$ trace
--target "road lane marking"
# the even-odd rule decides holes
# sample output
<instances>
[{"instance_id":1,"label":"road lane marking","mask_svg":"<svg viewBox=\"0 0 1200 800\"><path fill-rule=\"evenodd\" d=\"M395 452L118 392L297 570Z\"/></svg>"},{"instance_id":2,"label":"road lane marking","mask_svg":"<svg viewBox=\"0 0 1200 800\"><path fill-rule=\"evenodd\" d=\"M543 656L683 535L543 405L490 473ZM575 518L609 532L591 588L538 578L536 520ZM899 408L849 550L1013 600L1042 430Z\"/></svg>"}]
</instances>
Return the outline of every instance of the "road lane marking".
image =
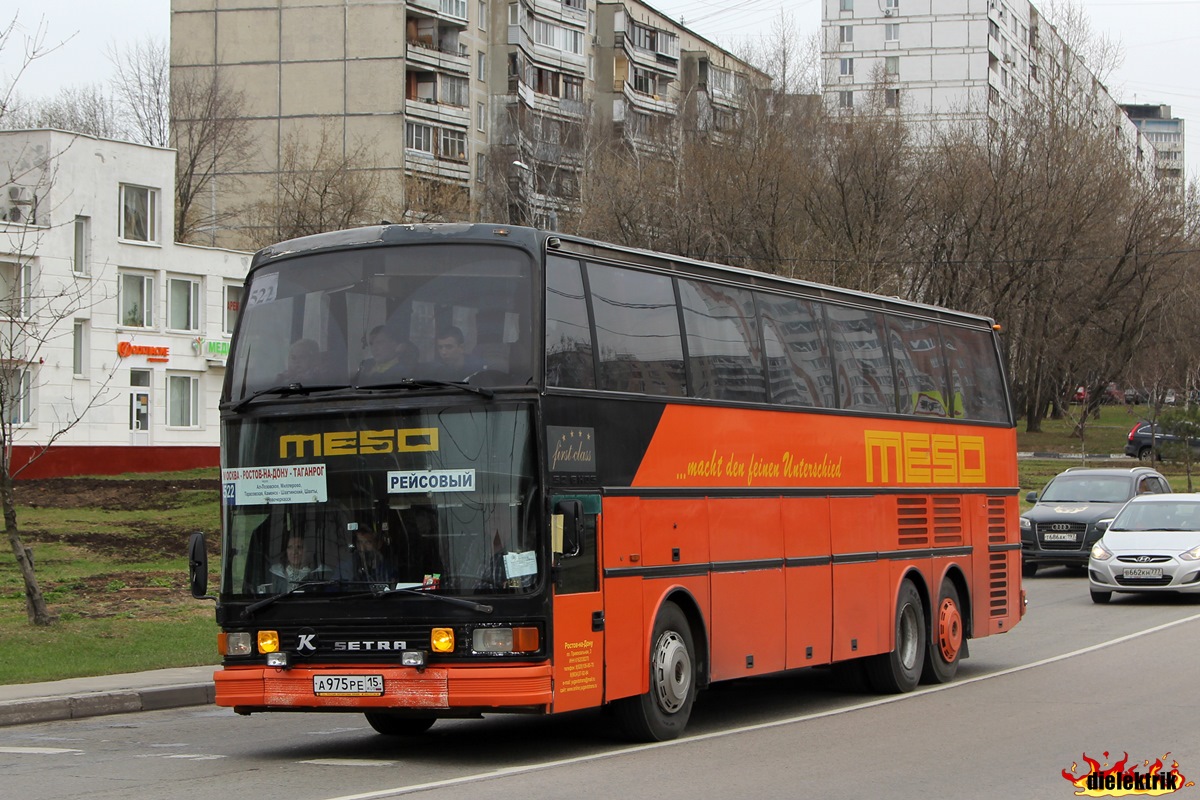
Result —
<instances>
[{"instance_id":1,"label":"road lane marking","mask_svg":"<svg viewBox=\"0 0 1200 800\"><path fill-rule=\"evenodd\" d=\"M68 754L80 753L83 751L77 749L63 748L32 747L12 747L0 746L0 753L7 754L14 754L18 755L23 754L45 755Z\"/></svg>"},{"instance_id":2,"label":"road lane marking","mask_svg":"<svg viewBox=\"0 0 1200 800\"><path fill-rule=\"evenodd\" d=\"M387 767L397 766L398 762L391 760L380 760L348 758L328 758L326 759L312 759L300 761L298 763L322 766L376 767L378 766Z\"/></svg>"}]
</instances>

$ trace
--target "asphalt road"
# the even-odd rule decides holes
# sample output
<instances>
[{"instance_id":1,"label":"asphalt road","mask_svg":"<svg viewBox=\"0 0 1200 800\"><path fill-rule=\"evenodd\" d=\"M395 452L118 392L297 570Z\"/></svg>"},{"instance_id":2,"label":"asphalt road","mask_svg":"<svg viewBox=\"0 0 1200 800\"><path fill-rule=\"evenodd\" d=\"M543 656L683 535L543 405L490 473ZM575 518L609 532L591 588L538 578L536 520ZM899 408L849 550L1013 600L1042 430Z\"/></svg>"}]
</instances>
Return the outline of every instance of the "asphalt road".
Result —
<instances>
[{"instance_id":1,"label":"asphalt road","mask_svg":"<svg viewBox=\"0 0 1200 800\"><path fill-rule=\"evenodd\" d=\"M1025 582L1031 606L1025 620L1010 633L975 641L955 683L896 697L870 695L844 670L812 670L721 685L700 696L686 738L662 745L631 746L619 740L605 714L593 710L551 718L496 716L474 721L441 721L421 739L399 743L373 733L359 715L274 714L240 718L228 710L204 707L0 728L0 766L5 796L26 800L265 797L304 800L364 800L413 794L441 798L739 798L1071 798L1075 791L1061 772L1085 773L1084 754L1110 764L1128 753L1130 766L1163 757L1190 780L1200 779L1200 737L1196 736L1195 664L1200 660L1200 600L1116 597L1108 607L1091 604L1084 579L1053 568ZM1178 797L1200 796L1200 788L1181 789Z\"/></svg>"}]
</instances>

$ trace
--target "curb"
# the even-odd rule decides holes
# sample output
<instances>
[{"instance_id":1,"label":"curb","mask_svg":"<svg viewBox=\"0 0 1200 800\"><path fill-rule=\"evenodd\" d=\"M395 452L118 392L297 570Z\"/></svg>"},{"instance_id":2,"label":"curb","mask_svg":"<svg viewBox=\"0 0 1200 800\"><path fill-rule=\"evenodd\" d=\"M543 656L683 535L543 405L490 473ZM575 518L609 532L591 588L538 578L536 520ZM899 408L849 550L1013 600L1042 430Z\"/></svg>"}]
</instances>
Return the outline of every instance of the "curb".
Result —
<instances>
[{"instance_id":1,"label":"curb","mask_svg":"<svg viewBox=\"0 0 1200 800\"><path fill-rule=\"evenodd\" d=\"M211 682L204 683L150 687L142 689L92 692L61 696L0 701L0 727L61 720L212 704L215 700L215 685Z\"/></svg>"},{"instance_id":2,"label":"curb","mask_svg":"<svg viewBox=\"0 0 1200 800\"><path fill-rule=\"evenodd\" d=\"M1073 460L1093 459L1097 460L1106 459L1114 459L1137 460L1123 453L1104 453L1082 454L1054 452L1028 452L1018 451L1016 456L1020 459Z\"/></svg>"}]
</instances>

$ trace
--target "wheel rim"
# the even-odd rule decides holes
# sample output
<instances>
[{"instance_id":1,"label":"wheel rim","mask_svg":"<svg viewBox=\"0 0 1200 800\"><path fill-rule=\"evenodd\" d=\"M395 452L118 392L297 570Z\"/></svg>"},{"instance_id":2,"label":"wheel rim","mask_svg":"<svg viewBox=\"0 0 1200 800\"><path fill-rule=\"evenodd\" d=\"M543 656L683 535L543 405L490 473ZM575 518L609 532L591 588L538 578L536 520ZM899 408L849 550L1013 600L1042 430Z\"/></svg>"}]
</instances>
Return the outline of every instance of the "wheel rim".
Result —
<instances>
[{"instance_id":1,"label":"wheel rim","mask_svg":"<svg viewBox=\"0 0 1200 800\"><path fill-rule=\"evenodd\" d=\"M949 663L955 660L961 646L962 636L961 618L956 605L952 599L944 598L939 609L938 622L938 642L943 659Z\"/></svg>"},{"instance_id":2,"label":"wheel rim","mask_svg":"<svg viewBox=\"0 0 1200 800\"><path fill-rule=\"evenodd\" d=\"M654 672L653 679L656 700L661 709L667 713L675 713L683 707L689 694L692 680L691 660L685 642L676 631L666 631L658 640L652 662Z\"/></svg>"},{"instance_id":3,"label":"wheel rim","mask_svg":"<svg viewBox=\"0 0 1200 800\"><path fill-rule=\"evenodd\" d=\"M898 628L897 654L901 663L906 670L914 669L920 656L918 652L920 621L915 607L911 604L906 604L901 611Z\"/></svg>"}]
</instances>

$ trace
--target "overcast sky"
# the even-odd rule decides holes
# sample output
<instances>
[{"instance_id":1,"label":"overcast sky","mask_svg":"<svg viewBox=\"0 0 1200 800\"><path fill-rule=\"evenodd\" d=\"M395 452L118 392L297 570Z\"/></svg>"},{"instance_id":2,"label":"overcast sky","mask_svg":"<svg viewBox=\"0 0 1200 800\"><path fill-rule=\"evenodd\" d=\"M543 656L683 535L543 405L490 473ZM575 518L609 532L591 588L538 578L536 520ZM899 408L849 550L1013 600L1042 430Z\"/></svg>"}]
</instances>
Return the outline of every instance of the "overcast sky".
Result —
<instances>
[{"instance_id":1,"label":"overcast sky","mask_svg":"<svg viewBox=\"0 0 1200 800\"><path fill-rule=\"evenodd\" d=\"M1160 103L1171 105L1175 115L1186 119L1187 138L1186 159L1190 176L1200 176L1200 0L1078 0L1091 18L1094 34L1107 35L1124 45L1125 63L1107 79L1108 88L1119 102ZM48 44L64 42L58 50L33 65L17 86L23 97L51 95L63 86L106 80L112 70L105 51L148 37L168 38L170 0L125 0L117 4L86 0L17 0L19 32L0 55L0 83L6 87L20 61L21 34L31 34L44 19ZM648 0L652 7L675 18L720 46L736 50L746 41L768 36L773 23L785 12L803 35L817 31L820 24L820 0ZM8 22L10 11L0 12L0 23ZM1034 4L1046 9L1048 2Z\"/></svg>"}]
</instances>

